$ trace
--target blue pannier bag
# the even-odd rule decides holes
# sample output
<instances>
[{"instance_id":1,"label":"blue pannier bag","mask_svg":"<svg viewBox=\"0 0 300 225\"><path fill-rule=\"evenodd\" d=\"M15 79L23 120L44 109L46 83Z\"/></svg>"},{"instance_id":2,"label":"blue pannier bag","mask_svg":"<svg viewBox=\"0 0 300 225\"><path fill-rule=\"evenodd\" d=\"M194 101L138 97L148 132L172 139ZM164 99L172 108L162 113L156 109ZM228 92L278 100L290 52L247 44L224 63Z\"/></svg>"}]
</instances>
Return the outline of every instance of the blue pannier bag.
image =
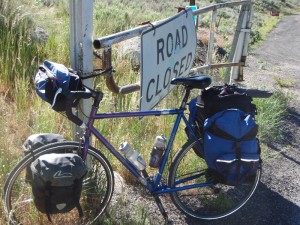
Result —
<instances>
[{"instance_id":1,"label":"blue pannier bag","mask_svg":"<svg viewBox=\"0 0 300 225\"><path fill-rule=\"evenodd\" d=\"M66 110L66 97L70 91L76 91L83 90L82 80L75 73L75 72L60 64L46 60L39 68L38 72L36 73L35 80L36 90L39 97L41 97L44 101L48 102L55 111L62 112Z\"/></svg>"},{"instance_id":2,"label":"blue pannier bag","mask_svg":"<svg viewBox=\"0 0 300 225\"><path fill-rule=\"evenodd\" d=\"M190 112L188 117L188 121L191 126L193 133L191 131L187 126L185 129L185 131L187 135L190 140L198 139L200 138L199 127L197 121L197 99L195 98L189 102L189 112Z\"/></svg>"},{"instance_id":3,"label":"blue pannier bag","mask_svg":"<svg viewBox=\"0 0 300 225\"><path fill-rule=\"evenodd\" d=\"M256 137L258 130L258 126L251 114L248 114L238 109L230 109L217 113L204 121L204 157L208 167L208 177L214 182L218 183L218 182L234 186L248 181L255 178L257 170L260 166L261 163L259 141Z\"/></svg>"},{"instance_id":4,"label":"blue pannier bag","mask_svg":"<svg viewBox=\"0 0 300 225\"><path fill-rule=\"evenodd\" d=\"M191 131L187 126L185 129L185 131L189 140L193 140L193 141L197 140L198 141L193 147L193 148L195 152L198 156L203 157L202 136L203 123L200 122L200 121L202 117L199 104L196 102L198 101L196 97L189 102L189 109L190 115L189 113L188 121L191 126L192 132Z\"/></svg>"}]
</instances>

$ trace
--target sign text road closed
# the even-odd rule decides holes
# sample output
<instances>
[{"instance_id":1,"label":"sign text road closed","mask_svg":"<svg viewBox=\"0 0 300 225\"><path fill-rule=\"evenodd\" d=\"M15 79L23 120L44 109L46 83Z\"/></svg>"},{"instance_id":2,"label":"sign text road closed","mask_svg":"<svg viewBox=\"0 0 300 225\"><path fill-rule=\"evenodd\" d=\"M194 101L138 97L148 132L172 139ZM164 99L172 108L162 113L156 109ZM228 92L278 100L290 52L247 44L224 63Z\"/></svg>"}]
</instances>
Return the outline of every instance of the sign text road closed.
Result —
<instances>
[{"instance_id":1,"label":"sign text road closed","mask_svg":"<svg viewBox=\"0 0 300 225\"><path fill-rule=\"evenodd\" d=\"M171 90L174 86L169 83L173 78L178 77L187 76L193 64L196 46L196 36L195 25L192 10L190 9L180 12L179 14L166 20L160 24L142 33L141 40L142 65L141 78L141 93L140 110L147 110L151 109L161 101Z\"/></svg>"}]
</instances>

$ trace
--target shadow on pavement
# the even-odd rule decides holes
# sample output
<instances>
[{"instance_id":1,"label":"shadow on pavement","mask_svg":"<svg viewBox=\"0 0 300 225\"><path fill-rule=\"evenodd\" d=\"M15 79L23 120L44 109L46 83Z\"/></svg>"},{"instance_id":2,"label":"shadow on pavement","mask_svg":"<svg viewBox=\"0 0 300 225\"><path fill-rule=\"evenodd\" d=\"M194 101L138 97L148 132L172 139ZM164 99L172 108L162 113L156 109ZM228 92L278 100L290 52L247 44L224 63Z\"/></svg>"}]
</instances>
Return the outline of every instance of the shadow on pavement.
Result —
<instances>
[{"instance_id":1,"label":"shadow on pavement","mask_svg":"<svg viewBox=\"0 0 300 225\"><path fill-rule=\"evenodd\" d=\"M257 190L249 201L238 211L232 215L226 218L214 221L199 221L188 219L186 219L186 224L193 225L254 225L300 225L300 207L284 198L277 193L267 188L267 186L261 183L260 184Z\"/></svg>"}]
</instances>

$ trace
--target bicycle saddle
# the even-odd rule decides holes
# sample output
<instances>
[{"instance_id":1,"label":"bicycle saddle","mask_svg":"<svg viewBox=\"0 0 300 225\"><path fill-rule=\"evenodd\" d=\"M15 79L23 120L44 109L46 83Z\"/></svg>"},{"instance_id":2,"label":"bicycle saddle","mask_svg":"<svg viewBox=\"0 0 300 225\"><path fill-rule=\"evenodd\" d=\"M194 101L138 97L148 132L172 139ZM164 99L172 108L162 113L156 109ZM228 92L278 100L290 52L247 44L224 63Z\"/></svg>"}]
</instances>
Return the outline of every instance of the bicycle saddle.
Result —
<instances>
[{"instance_id":1,"label":"bicycle saddle","mask_svg":"<svg viewBox=\"0 0 300 225\"><path fill-rule=\"evenodd\" d=\"M198 75L187 77L180 77L172 79L171 84L176 85L183 85L189 88L194 89L194 88L199 89L203 89L207 87L211 84L212 81L210 77L205 75L200 74Z\"/></svg>"}]
</instances>

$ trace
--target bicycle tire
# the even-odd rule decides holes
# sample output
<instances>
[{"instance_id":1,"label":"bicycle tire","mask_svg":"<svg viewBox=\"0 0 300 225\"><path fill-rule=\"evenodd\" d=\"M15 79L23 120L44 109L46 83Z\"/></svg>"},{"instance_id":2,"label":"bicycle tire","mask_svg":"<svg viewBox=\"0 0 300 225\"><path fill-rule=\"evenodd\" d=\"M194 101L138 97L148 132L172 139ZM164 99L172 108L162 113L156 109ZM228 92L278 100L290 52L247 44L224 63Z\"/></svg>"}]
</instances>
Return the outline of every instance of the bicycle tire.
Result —
<instances>
[{"instance_id":1,"label":"bicycle tire","mask_svg":"<svg viewBox=\"0 0 300 225\"><path fill-rule=\"evenodd\" d=\"M259 182L261 174L261 168L258 169L255 178L248 182L237 186L231 186L219 183L217 184L208 183L206 180L206 172L207 166L204 159L200 157L194 152L193 147L197 142L187 141L176 155L170 167L168 184L171 188L198 183L208 184L208 186L174 192L170 193L171 199L177 208L188 216L202 220L213 220L222 218L230 215L240 209L252 196ZM177 184L179 179L186 179L184 183ZM188 179L193 175L199 175L194 179Z\"/></svg>"},{"instance_id":2,"label":"bicycle tire","mask_svg":"<svg viewBox=\"0 0 300 225\"><path fill-rule=\"evenodd\" d=\"M10 224L21 224L25 225L38 224L70 224L74 225L79 224L94 224L99 221L99 217L103 214L111 199L114 187L114 178L112 169L108 161L104 155L93 147L89 147L86 162L88 172L83 181L83 185L81 194L80 203L83 210L83 217L79 217L78 210L75 208L68 213L56 214L51 214L50 217L52 222L49 221L46 214L39 212L36 208L33 201L30 181L26 172L29 165L40 155L52 153L81 153L78 151L80 144L77 142L59 142L61 143L48 144L34 151L27 155L17 164L8 177L4 186L4 205L8 218Z\"/></svg>"}]
</instances>

